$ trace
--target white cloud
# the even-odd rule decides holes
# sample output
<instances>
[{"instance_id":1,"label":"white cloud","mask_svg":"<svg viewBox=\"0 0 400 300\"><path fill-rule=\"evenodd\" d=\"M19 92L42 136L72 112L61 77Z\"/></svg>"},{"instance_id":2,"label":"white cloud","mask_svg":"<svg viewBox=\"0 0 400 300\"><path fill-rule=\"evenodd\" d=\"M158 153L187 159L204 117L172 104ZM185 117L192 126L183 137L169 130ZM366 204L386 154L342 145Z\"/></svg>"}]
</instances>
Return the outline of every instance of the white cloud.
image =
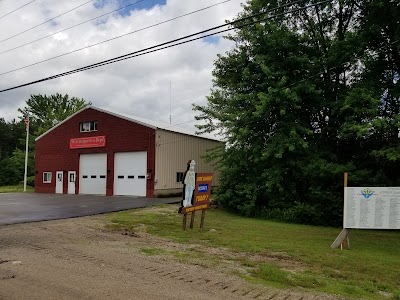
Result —
<instances>
[{"instance_id":1,"label":"white cloud","mask_svg":"<svg viewBox=\"0 0 400 300\"><path fill-rule=\"evenodd\" d=\"M233 46L229 41L219 38L217 42L209 43L201 40L61 78L21 88L16 90L0 93L0 116L8 120L18 117L17 109L22 107L31 94L49 94L60 93L83 98L104 109L138 116L159 121L169 122L170 98L170 81L172 85L172 123L180 123L193 119L195 114L190 107L192 103L204 104L211 87L213 63L219 53L223 53ZM234 0L201 12L146 30L28 68L5 75L0 76L0 90L49 76L155 45L224 23L225 19L232 19L241 9L239 0ZM209 0L200 1L192 0L169 0L165 6L156 6L148 10L132 11L130 16L110 15L99 21L91 22L22 48L0 55L0 73L20 67L151 25L218 2ZM0 41L87 1L55 1L45 0L36 2L0 20L0 26L8 29L0 31ZM10 40L0 43L0 52L58 31L116 8L115 1L99 9L90 4L84 6L55 20ZM0 11L9 11L16 7L15 1L0 1Z\"/></svg>"}]
</instances>

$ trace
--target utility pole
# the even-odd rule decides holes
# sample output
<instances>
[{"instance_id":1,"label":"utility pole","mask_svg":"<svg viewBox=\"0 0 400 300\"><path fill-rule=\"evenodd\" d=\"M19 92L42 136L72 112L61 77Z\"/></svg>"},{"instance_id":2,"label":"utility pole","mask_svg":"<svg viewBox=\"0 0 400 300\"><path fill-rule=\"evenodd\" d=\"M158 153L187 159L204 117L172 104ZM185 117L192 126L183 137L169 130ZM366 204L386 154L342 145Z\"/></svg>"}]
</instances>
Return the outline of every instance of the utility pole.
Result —
<instances>
[{"instance_id":1,"label":"utility pole","mask_svg":"<svg viewBox=\"0 0 400 300\"><path fill-rule=\"evenodd\" d=\"M29 134L29 114L28 112L26 116L25 116L26 134L26 143L25 164L24 181L24 192L26 192L27 180L27 174L28 156L28 152Z\"/></svg>"}]
</instances>

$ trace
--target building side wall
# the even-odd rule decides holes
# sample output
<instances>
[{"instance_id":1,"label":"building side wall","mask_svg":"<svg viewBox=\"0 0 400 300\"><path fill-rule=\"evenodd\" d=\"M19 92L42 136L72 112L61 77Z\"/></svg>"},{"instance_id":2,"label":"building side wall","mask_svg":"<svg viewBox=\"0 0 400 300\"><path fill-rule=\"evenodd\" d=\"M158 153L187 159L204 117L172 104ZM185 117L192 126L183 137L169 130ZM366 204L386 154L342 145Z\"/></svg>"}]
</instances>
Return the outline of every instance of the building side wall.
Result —
<instances>
[{"instance_id":1,"label":"building side wall","mask_svg":"<svg viewBox=\"0 0 400 300\"><path fill-rule=\"evenodd\" d=\"M176 191L183 188L182 182L176 182L176 172L183 172L186 170L187 162L192 159L196 161L196 172L211 172L215 174L213 184L217 186L219 178L218 173L212 163L206 163L203 157L208 149L212 149L221 145L221 142L206 139L198 137L181 134L159 129L157 129L156 132L155 177L157 180L155 186L155 192L157 195L166 193L170 190Z\"/></svg>"},{"instance_id":2,"label":"building side wall","mask_svg":"<svg viewBox=\"0 0 400 300\"><path fill-rule=\"evenodd\" d=\"M35 191L41 193L55 193L55 171L64 171L63 191L66 193L68 188L67 175L68 171L77 171L76 189L76 193L79 193L79 158L81 154L103 153L107 153L107 178L106 191L107 195L113 195L114 173L114 156L115 152L147 151L147 172L152 176L147 180L146 191L146 197L154 197L155 146L155 130L102 112L89 108L78 114L40 139L36 143L36 151L35 164L36 168L35 185ZM74 138L91 137L92 136L106 136L106 146L97 148L73 149L69 149L70 138ZM97 131L87 132L80 132L79 123L89 121L97 121ZM43 172L52 172L52 179L51 183L43 183Z\"/></svg>"}]
</instances>

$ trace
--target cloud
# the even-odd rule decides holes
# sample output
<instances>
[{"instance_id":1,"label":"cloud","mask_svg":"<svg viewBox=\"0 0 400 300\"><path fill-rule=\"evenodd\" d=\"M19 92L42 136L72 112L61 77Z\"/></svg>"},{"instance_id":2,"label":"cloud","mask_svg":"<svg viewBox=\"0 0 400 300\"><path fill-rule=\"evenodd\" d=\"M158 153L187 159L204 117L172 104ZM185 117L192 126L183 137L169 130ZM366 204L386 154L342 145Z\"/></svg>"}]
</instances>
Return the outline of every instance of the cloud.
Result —
<instances>
[{"instance_id":1,"label":"cloud","mask_svg":"<svg viewBox=\"0 0 400 300\"><path fill-rule=\"evenodd\" d=\"M222 38L208 38L102 67L7 92L0 93L0 116L8 120L18 117L17 109L22 107L31 94L49 94L59 93L86 99L95 105L111 111L134 115L158 121L169 122L170 102L173 124L185 122L194 118L195 113L191 108L193 103L204 104L212 86L212 77L213 63L217 56L232 48L234 44ZM20 67L151 25L215 3L215 1L178 0L158 1L147 0L149 5L122 13L115 13L96 21L90 22L30 45L0 55L0 73ZM148 47L219 25L232 18L241 10L240 1L234 0L201 12L146 30L65 56L28 68L8 74L0 76L0 89L6 88L60 73ZM0 31L0 40L4 39L45 21L52 17L79 5L87 1L58 1L43 0L31 4L0 20L0 27L9 29ZM0 43L0 52L52 33L115 9L120 5L128 5L129 1L103 1L102 5L85 5L55 20L14 38ZM9 11L13 9L13 1L0 1L0 11ZM193 127L194 122L186 125Z\"/></svg>"}]
</instances>

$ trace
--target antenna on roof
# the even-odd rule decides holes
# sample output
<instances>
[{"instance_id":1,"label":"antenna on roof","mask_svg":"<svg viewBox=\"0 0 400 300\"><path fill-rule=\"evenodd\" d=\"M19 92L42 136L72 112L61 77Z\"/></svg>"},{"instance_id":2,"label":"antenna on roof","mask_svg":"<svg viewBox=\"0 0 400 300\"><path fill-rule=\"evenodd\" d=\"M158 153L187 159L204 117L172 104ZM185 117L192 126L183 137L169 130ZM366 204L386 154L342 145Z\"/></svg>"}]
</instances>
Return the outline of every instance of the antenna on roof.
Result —
<instances>
[{"instance_id":1,"label":"antenna on roof","mask_svg":"<svg viewBox=\"0 0 400 300\"><path fill-rule=\"evenodd\" d=\"M170 125L172 124L172 120L171 109L171 88L172 90L171 86L172 84L170 79L170 113L169 117Z\"/></svg>"}]
</instances>

